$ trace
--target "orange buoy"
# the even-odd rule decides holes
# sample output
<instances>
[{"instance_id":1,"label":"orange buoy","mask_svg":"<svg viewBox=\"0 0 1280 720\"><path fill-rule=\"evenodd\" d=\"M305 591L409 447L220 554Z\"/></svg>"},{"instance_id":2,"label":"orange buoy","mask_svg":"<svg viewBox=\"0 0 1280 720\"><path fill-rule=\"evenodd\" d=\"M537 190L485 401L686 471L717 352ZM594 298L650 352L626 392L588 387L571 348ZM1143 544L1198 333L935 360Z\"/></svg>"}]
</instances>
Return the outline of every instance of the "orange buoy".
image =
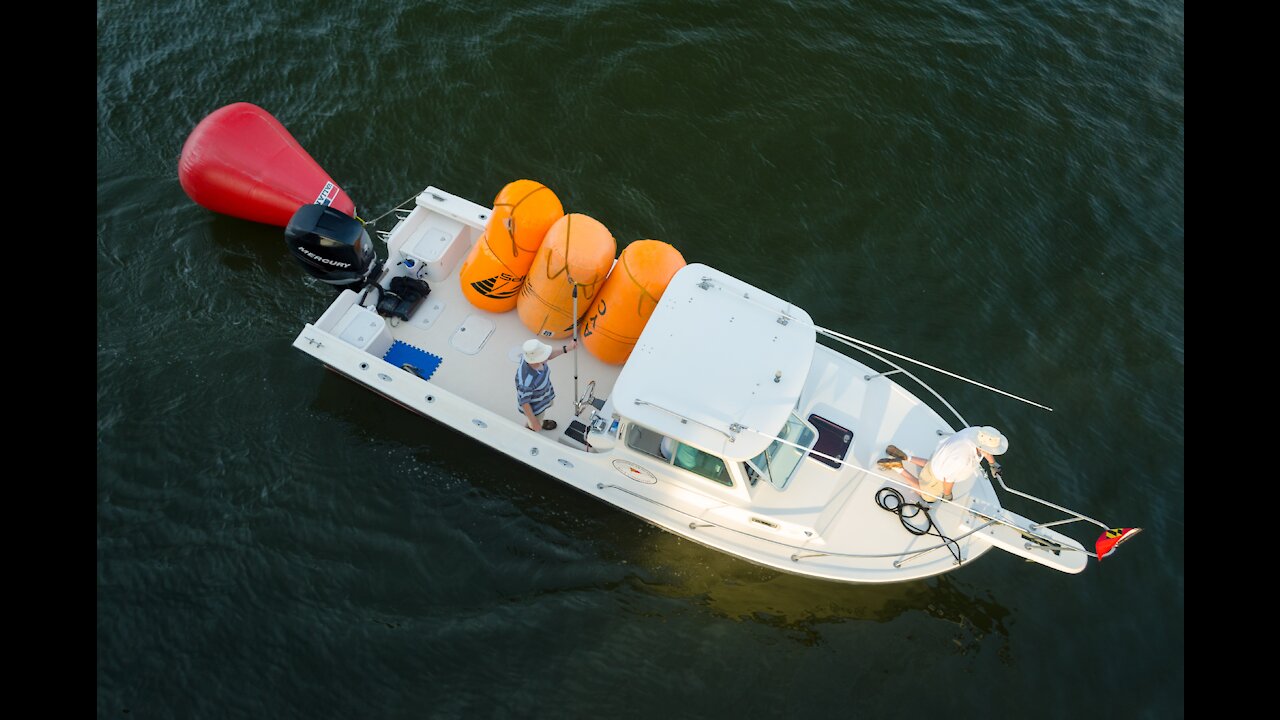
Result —
<instances>
[{"instance_id":1,"label":"orange buoy","mask_svg":"<svg viewBox=\"0 0 1280 720\"><path fill-rule=\"evenodd\" d=\"M624 249L600 291L590 312L583 322L582 343L591 354L605 363L620 364L626 361L634 348L639 336L674 274L687 263L676 247L662 241L647 239L633 242Z\"/></svg>"},{"instance_id":2,"label":"orange buoy","mask_svg":"<svg viewBox=\"0 0 1280 720\"><path fill-rule=\"evenodd\" d=\"M536 254L549 228L564 215L563 205L553 191L537 181L522 179L507 184L495 198L493 211L483 234L472 248L462 264L459 275L463 294L473 306L492 312L504 312L516 307L518 294Z\"/></svg>"},{"instance_id":3,"label":"orange buoy","mask_svg":"<svg viewBox=\"0 0 1280 720\"><path fill-rule=\"evenodd\" d=\"M531 331L542 337L563 338L573 335L574 319L573 288L578 287L577 310L580 315L590 309L610 270L616 251L616 241L604 225L587 215L572 213L562 217L551 226L538 250L518 298L517 305L520 318Z\"/></svg>"}]
</instances>

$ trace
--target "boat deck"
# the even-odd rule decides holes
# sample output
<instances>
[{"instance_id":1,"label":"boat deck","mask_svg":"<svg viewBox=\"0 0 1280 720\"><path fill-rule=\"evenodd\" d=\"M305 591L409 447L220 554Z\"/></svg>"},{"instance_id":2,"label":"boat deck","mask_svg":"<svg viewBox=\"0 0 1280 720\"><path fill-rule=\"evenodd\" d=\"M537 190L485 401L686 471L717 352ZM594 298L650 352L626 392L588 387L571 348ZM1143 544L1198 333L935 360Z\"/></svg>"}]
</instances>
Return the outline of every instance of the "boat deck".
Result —
<instances>
[{"instance_id":1,"label":"boat deck","mask_svg":"<svg viewBox=\"0 0 1280 720\"><path fill-rule=\"evenodd\" d=\"M365 349L397 366L406 358L423 371L420 376L442 389L511 422L512 429L525 426L524 417L516 404L515 379L523 343L536 335L521 322L517 309L494 313L474 306L463 294L459 278L466 255L482 235L490 210L430 187L418 195L413 211L393 228L386 238L389 258L378 284L388 288L394 276L413 275L427 282L431 290L405 319L389 318L385 324L392 342L404 343L427 356L400 348L388 355L385 339ZM574 400L586 393L590 381L595 381L594 398L608 397L622 366L603 363L580 344L577 350L548 361L556 399L543 417L557 422L556 435L562 434L573 418ZM319 328L341 334L348 325L378 328L380 321L374 310L379 296L376 292L354 299L368 309L362 314L352 314L351 301L339 301L316 323ZM538 338L555 348L567 343L569 339ZM403 262L406 258L416 261L412 269ZM589 408L582 413L584 421L589 415Z\"/></svg>"},{"instance_id":2,"label":"boat deck","mask_svg":"<svg viewBox=\"0 0 1280 720\"><path fill-rule=\"evenodd\" d=\"M515 309L504 313L492 313L475 307L463 296L456 270L443 281L430 283L431 292L406 322L397 319L390 323L392 337L439 357L441 362L429 380L445 389L510 420L513 426L523 426L524 418L516 403L515 374L520 362L522 343L536 336L522 323ZM560 433L573 417L576 361L578 395L584 394L590 381L595 381L594 396L607 397L622 367L601 362L580 345L578 349L548 361L557 398L543 418L556 421ZM569 341L540 338L557 349Z\"/></svg>"},{"instance_id":3,"label":"boat deck","mask_svg":"<svg viewBox=\"0 0 1280 720\"><path fill-rule=\"evenodd\" d=\"M524 342L536 335L523 324L516 309L497 314L474 307L463 293L459 278L463 258L483 232L489 210L430 187L417 198L417 207L388 234L389 261L379 284L386 288L395 275L416 274L432 289L406 320L385 320L375 312L376 291L365 295L346 290L293 343L340 373L582 491L686 538L772 568L842 581L895 582L939 574L957 564L939 536L911 534L898 516L875 502L881 488L895 487L909 503L918 498L897 475L875 467L890 442L918 456L927 456L952 428L935 411L884 374L825 346L814 344L804 365L783 365L796 355L761 356L757 336L776 341L789 326L769 314L761 332L747 305L698 315L702 296L686 296L655 328L674 337L670 313L678 313L716 337L717 323L732 323L748 336L726 347L750 347L768 370L730 411L709 403L725 384L723 343L694 335L663 350L680 362L614 365L597 360L585 347L548 361L557 398L545 416L559 425L552 431L528 432L516 403L514 379ZM989 517L1002 511L992 485L983 477L956 484L956 503L934 505L930 512L942 535L958 540L962 560L968 563L994 546L1076 573L1081 565L1026 550L1017 529L1025 519L1008 516L1010 527L985 531L970 505ZM828 463L810 453L781 491L765 480L749 483L743 461L772 441L770 417L746 415L768 405L787 415L793 406L802 420L814 414L828 423L822 446L843 458ZM668 434L698 445L735 478L728 484L708 479L639 447L629 447L624 431L632 421L653 433L668 425ZM591 385L607 422L618 402L623 429L611 436L591 435L592 449L567 439L575 402ZM698 277L700 293L718 282L758 304L768 296L701 265L683 278ZM676 398L659 397L667 408L641 416L655 405L649 394L671 390L666 378L673 368L690 376ZM694 425L705 435L730 438L722 449L692 440ZM654 352L656 340L643 333L636 354ZM420 374L399 369L405 357L423 370ZM578 420L589 424L594 408L586 404ZM788 312L794 326L808 319ZM568 339L540 338L555 347ZM405 259L425 260L411 269Z\"/></svg>"}]
</instances>

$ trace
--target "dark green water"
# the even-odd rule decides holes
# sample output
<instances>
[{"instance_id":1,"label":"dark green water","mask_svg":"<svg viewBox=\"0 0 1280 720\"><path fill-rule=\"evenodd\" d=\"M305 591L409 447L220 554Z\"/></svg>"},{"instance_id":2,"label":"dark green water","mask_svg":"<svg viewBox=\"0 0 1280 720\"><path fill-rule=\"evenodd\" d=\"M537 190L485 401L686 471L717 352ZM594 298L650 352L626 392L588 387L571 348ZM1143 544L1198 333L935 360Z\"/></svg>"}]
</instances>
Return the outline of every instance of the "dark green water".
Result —
<instances>
[{"instance_id":1,"label":"dark green water","mask_svg":"<svg viewBox=\"0 0 1280 720\"><path fill-rule=\"evenodd\" d=\"M144 2L98 2L97 469L97 707L98 717L410 718L566 717L1182 717L1184 713L1184 373L1183 4L1146 1L792 2ZM998 425L1011 439L1005 474L1011 485L1114 524L1147 529L1116 555L1071 577L997 551L941 578L880 588L818 582L754 567L666 534L336 377L289 345L332 296L293 264L278 229L213 214L190 201L177 183L177 158L186 135L210 111L241 100L273 112L354 199L363 218L379 215L430 183L485 205L513 178L545 181L571 210L601 219L620 242L653 237L807 308L816 322L1052 406L1050 413L935 374L924 375L973 423ZM1078 523L1067 530L1090 545L1098 530ZM1012 510L1050 520L1026 501L1007 499Z\"/></svg>"}]
</instances>

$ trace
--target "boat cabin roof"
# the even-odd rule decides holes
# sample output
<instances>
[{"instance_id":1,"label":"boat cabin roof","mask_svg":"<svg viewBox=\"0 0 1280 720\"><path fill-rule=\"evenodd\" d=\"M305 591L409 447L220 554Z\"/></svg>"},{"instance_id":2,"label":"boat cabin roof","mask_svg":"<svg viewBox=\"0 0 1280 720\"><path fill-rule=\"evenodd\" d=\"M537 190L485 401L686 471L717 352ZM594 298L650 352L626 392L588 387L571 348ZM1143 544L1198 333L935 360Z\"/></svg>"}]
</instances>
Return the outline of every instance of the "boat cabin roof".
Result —
<instances>
[{"instance_id":1,"label":"boat cabin roof","mask_svg":"<svg viewBox=\"0 0 1280 720\"><path fill-rule=\"evenodd\" d=\"M674 275L638 339L615 384L611 398L620 416L730 460L745 460L760 454L783 427L789 413L796 405L814 354L816 333L810 316L802 309L705 264L687 265ZM737 430L738 425L757 431Z\"/></svg>"}]
</instances>

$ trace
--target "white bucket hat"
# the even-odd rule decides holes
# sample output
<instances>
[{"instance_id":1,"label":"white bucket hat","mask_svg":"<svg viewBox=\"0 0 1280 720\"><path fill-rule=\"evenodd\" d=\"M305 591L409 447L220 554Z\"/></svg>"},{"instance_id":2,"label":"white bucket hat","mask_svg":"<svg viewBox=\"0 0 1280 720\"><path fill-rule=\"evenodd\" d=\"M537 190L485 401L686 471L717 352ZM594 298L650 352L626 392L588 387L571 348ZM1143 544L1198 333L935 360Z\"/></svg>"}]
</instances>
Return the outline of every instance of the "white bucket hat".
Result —
<instances>
[{"instance_id":1,"label":"white bucket hat","mask_svg":"<svg viewBox=\"0 0 1280 720\"><path fill-rule=\"evenodd\" d=\"M1000 455L1007 451L1008 447L1008 441L996 428L989 426L982 426L977 428L975 436L975 441L980 448L994 455Z\"/></svg>"},{"instance_id":2,"label":"white bucket hat","mask_svg":"<svg viewBox=\"0 0 1280 720\"><path fill-rule=\"evenodd\" d=\"M534 338L526 341L522 347L524 359L529 363L540 363L547 360L552 351L552 347Z\"/></svg>"}]
</instances>

